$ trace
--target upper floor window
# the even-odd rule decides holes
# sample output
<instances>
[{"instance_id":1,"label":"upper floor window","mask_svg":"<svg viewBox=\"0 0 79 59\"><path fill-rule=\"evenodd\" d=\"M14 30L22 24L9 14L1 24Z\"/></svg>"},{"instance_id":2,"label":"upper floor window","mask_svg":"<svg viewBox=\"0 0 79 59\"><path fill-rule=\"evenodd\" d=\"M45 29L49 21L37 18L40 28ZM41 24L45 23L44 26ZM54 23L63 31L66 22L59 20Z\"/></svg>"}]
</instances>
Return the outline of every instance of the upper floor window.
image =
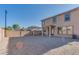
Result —
<instances>
[{"instance_id":1,"label":"upper floor window","mask_svg":"<svg viewBox=\"0 0 79 59\"><path fill-rule=\"evenodd\" d=\"M53 17L53 22L54 22L58 21L56 19L56 17L57 16Z\"/></svg>"},{"instance_id":2,"label":"upper floor window","mask_svg":"<svg viewBox=\"0 0 79 59\"><path fill-rule=\"evenodd\" d=\"M44 22L43 20L42 25L45 25L45 21Z\"/></svg>"},{"instance_id":3,"label":"upper floor window","mask_svg":"<svg viewBox=\"0 0 79 59\"><path fill-rule=\"evenodd\" d=\"M66 21L70 21L70 13L66 13L64 16L65 20Z\"/></svg>"}]
</instances>

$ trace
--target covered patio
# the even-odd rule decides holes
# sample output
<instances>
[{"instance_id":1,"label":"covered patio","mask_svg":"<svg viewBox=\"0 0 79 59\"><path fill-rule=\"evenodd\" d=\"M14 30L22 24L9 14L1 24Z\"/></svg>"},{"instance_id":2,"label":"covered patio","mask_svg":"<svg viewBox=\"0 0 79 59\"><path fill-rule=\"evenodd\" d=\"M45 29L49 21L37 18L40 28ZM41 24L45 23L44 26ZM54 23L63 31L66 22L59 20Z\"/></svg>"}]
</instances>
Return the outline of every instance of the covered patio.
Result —
<instances>
[{"instance_id":1,"label":"covered patio","mask_svg":"<svg viewBox=\"0 0 79 59\"><path fill-rule=\"evenodd\" d=\"M48 36L52 36L57 34L57 27L52 25L44 27L43 28L42 35Z\"/></svg>"}]
</instances>

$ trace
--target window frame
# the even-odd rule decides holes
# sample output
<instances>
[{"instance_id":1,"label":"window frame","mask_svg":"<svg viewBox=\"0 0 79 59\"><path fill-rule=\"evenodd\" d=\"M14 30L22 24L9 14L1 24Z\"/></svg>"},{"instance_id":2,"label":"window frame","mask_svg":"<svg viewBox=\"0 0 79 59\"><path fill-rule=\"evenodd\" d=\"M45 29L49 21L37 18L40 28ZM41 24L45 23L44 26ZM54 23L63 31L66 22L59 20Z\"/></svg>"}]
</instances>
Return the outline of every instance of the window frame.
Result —
<instances>
[{"instance_id":1,"label":"window frame","mask_svg":"<svg viewBox=\"0 0 79 59\"><path fill-rule=\"evenodd\" d=\"M53 22L56 23L57 21L57 16L54 16L53 18Z\"/></svg>"},{"instance_id":2,"label":"window frame","mask_svg":"<svg viewBox=\"0 0 79 59\"><path fill-rule=\"evenodd\" d=\"M70 13L65 13L64 16L64 21L70 21Z\"/></svg>"}]
</instances>

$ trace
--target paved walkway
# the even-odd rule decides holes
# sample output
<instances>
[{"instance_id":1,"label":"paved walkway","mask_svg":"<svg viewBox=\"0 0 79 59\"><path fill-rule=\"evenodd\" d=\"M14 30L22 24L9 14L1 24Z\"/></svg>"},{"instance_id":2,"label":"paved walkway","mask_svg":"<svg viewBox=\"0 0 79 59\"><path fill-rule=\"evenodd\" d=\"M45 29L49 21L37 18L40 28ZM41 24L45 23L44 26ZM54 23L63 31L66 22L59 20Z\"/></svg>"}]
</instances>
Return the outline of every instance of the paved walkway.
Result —
<instances>
[{"instance_id":1,"label":"paved walkway","mask_svg":"<svg viewBox=\"0 0 79 59\"><path fill-rule=\"evenodd\" d=\"M68 39L69 38L64 38L50 37L52 38L48 37L36 36L35 37L31 36L26 36L28 37L22 37L10 38L9 40L7 39L8 40L3 40L1 44L0 42L1 47L0 45L0 54L4 54L17 55L38 55L43 54L51 50L51 49L55 49L63 46L68 44L69 43L76 41L75 42L78 40ZM78 43L79 43L78 41L77 44Z\"/></svg>"}]
</instances>

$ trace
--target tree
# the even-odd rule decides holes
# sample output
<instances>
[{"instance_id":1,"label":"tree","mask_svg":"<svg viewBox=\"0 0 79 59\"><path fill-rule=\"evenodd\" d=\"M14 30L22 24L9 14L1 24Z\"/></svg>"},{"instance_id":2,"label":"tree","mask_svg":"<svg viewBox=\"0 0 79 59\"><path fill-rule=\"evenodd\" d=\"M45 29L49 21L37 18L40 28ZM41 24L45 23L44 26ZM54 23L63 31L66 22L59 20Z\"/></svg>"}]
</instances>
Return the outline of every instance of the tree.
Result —
<instances>
[{"instance_id":1,"label":"tree","mask_svg":"<svg viewBox=\"0 0 79 59\"><path fill-rule=\"evenodd\" d=\"M13 27L9 26L5 29L8 30L12 30L12 28Z\"/></svg>"},{"instance_id":2,"label":"tree","mask_svg":"<svg viewBox=\"0 0 79 59\"><path fill-rule=\"evenodd\" d=\"M38 29L42 28L38 26L30 26L26 28L28 29L26 30Z\"/></svg>"},{"instance_id":3,"label":"tree","mask_svg":"<svg viewBox=\"0 0 79 59\"><path fill-rule=\"evenodd\" d=\"M20 26L17 24L13 24L12 28L15 30L20 30Z\"/></svg>"},{"instance_id":4,"label":"tree","mask_svg":"<svg viewBox=\"0 0 79 59\"><path fill-rule=\"evenodd\" d=\"M22 26L21 31L27 30L23 27Z\"/></svg>"}]
</instances>

